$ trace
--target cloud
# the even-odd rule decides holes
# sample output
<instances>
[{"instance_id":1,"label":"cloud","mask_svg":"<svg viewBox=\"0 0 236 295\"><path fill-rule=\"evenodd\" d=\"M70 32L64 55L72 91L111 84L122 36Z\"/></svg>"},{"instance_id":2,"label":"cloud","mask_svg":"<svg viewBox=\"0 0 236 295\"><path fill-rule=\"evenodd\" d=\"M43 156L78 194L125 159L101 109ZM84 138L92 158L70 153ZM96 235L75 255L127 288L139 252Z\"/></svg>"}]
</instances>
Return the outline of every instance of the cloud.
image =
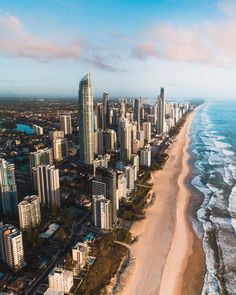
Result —
<instances>
[{"instance_id":1,"label":"cloud","mask_svg":"<svg viewBox=\"0 0 236 295\"><path fill-rule=\"evenodd\" d=\"M224 18L215 22L206 21L194 26L186 27L176 26L170 23L162 24L151 28L142 33L141 32L139 38L143 41L135 43L132 52L132 56L139 59L145 59L149 57L155 57L161 59L185 62L191 62L203 64L209 64L215 66L225 67L236 66L236 3L232 1L221 1L219 5L220 11L224 14Z\"/></svg>"},{"instance_id":2,"label":"cloud","mask_svg":"<svg viewBox=\"0 0 236 295\"><path fill-rule=\"evenodd\" d=\"M34 36L28 32L25 28L23 24L17 17L7 14L5 15L0 15L0 53L14 56L18 56L35 59L46 62L50 60L57 59L75 59L79 58L81 49L83 43L77 40L72 43L67 45L49 41Z\"/></svg>"},{"instance_id":3,"label":"cloud","mask_svg":"<svg viewBox=\"0 0 236 295\"><path fill-rule=\"evenodd\" d=\"M75 60L79 60L83 62L91 62L96 67L102 70L115 72L116 71L121 71L120 69L110 65L107 63L111 60L98 52L92 52L91 57L88 59L88 52L90 52L90 48L95 49L83 41L81 40L76 40L68 44L54 42L37 37L33 35L26 29L24 25L17 17L7 14L5 15L0 15L0 54L10 55L11 56L28 58L47 63L56 60L67 60L71 59Z\"/></svg>"}]
</instances>

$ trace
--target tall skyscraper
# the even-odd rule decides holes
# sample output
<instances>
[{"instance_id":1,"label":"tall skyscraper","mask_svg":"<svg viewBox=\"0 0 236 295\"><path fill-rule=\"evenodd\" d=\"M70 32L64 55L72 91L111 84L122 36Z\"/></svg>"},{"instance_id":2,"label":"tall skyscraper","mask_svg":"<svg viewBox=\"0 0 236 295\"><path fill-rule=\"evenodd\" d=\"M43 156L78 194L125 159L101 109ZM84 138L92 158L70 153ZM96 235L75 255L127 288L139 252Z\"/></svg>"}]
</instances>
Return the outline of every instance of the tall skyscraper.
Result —
<instances>
[{"instance_id":1,"label":"tall skyscraper","mask_svg":"<svg viewBox=\"0 0 236 295\"><path fill-rule=\"evenodd\" d=\"M96 120L97 124L96 125L98 126L95 126L99 129L104 129L105 124L104 123L104 110L103 105L102 103L98 103L96 106Z\"/></svg>"},{"instance_id":2,"label":"tall skyscraper","mask_svg":"<svg viewBox=\"0 0 236 295\"><path fill-rule=\"evenodd\" d=\"M79 89L79 128L80 150L80 159L81 163L90 165L93 164L94 156L94 135L93 112L93 91L92 87L91 74L89 73L84 76L80 82Z\"/></svg>"},{"instance_id":3,"label":"tall skyscraper","mask_svg":"<svg viewBox=\"0 0 236 295\"><path fill-rule=\"evenodd\" d=\"M95 154L102 155L104 154L104 130L101 129L97 129L94 133L94 150Z\"/></svg>"},{"instance_id":4,"label":"tall skyscraper","mask_svg":"<svg viewBox=\"0 0 236 295\"><path fill-rule=\"evenodd\" d=\"M62 132L63 130L65 135L70 134L72 134L72 130L71 117L70 115L60 115L60 130L61 128Z\"/></svg>"},{"instance_id":5,"label":"tall skyscraper","mask_svg":"<svg viewBox=\"0 0 236 295\"><path fill-rule=\"evenodd\" d=\"M149 143L151 140L151 123L149 122L143 122L142 125L142 129L144 132L144 139Z\"/></svg>"},{"instance_id":6,"label":"tall skyscraper","mask_svg":"<svg viewBox=\"0 0 236 295\"><path fill-rule=\"evenodd\" d=\"M128 127L122 128L121 127L120 145L120 157L121 161L126 162L130 160L131 158L132 151L131 140L131 133L132 125L128 125Z\"/></svg>"},{"instance_id":7,"label":"tall skyscraper","mask_svg":"<svg viewBox=\"0 0 236 295\"><path fill-rule=\"evenodd\" d=\"M7 224L0 226L0 256L1 260L7 263L11 269L12 269L16 271L22 268L25 264L24 257L23 240L21 231L20 231L11 225Z\"/></svg>"},{"instance_id":8,"label":"tall skyscraper","mask_svg":"<svg viewBox=\"0 0 236 295\"><path fill-rule=\"evenodd\" d=\"M165 103L164 88L161 88L160 91L160 95L158 97L158 127L157 125L158 134L161 134L165 132Z\"/></svg>"},{"instance_id":9,"label":"tall skyscraper","mask_svg":"<svg viewBox=\"0 0 236 295\"><path fill-rule=\"evenodd\" d=\"M134 106L134 121L138 122L137 123L137 127L139 130L140 126L140 99L135 99Z\"/></svg>"},{"instance_id":10,"label":"tall skyscraper","mask_svg":"<svg viewBox=\"0 0 236 295\"><path fill-rule=\"evenodd\" d=\"M111 210L111 201L105 198L104 195L93 195L93 215L95 226L101 228L101 229L110 230L112 225Z\"/></svg>"},{"instance_id":11,"label":"tall skyscraper","mask_svg":"<svg viewBox=\"0 0 236 295\"><path fill-rule=\"evenodd\" d=\"M32 151L29 155L30 169L30 171L38 165L43 164L48 164L52 165L53 163L53 155L52 148L46 148L44 149L33 152Z\"/></svg>"},{"instance_id":12,"label":"tall skyscraper","mask_svg":"<svg viewBox=\"0 0 236 295\"><path fill-rule=\"evenodd\" d=\"M6 216L11 215L15 215L17 212L17 203L18 205L17 191L15 179L15 168L14 164L9 163L5 160L4 159L0 159L0 212L4 215Z\"/></svg>"},{"instance_id":13,"label":"tall skyscraper","mask_svg":"<svg viewBox=\"0 0 236 295\"><path fill-rule=\"evenodd\" d=\"M117 204L116 185L116 171L112 169L109 168L97 167L96 172L96 181L101 182L106 184L106 193L105 198L110 200L111 201L112 213L112 222L116 222L115 221L117 217Z\"/></svg>"},{"instance_id":14,"label":"tall skyscraper","mask_svg":"<svg viewBox=\"0 0 236 295\"><path fill-rule=\"evenodd\" d=\"M18 204L18 208L19 218L20 227L22 230L34 228L39 225L41 221L40 202L40 198L36 195L31 195L33 196L29 196L25 197L23 201Z\"/></svg>"},{"instance_id":15,"label":"tall skyscraper","mask_svg":"<svg viewBox=\"0 0 236 295\"><path fill-rule=\"evenodd\" d=\"M103 92L103 105L104 121L104 129L109 128L110 123L109 120L109 95L106 91L104 94Z\"/></svg>"},{"instance_id":16,"label":"tall skyscraper","mask_svg":"<svg viewBox=\"0 0 236 295\"><path fill-rule=\"evenodd\" d=\"M54 168L56 167L54 166L41 164L43 165L37 165L36 170L37 191L40 198L40 200L41 204L46 205L50 208L59 208L60 206L60 191L59 174L59 170Z\"/></svg>"}]
</instances>

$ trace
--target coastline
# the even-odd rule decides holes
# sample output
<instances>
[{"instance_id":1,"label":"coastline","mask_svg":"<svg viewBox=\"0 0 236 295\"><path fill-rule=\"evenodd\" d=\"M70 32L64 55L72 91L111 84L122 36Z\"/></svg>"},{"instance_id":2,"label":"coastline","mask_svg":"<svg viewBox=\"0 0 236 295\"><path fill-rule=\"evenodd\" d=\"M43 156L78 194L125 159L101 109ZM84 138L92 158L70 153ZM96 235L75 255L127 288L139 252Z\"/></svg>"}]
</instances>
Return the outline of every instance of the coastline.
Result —
<instances>
[{"instance_id":1,"label":"coastline","mask_svg":"<svg viewBox=\"0 0 236 295\"><path fill-rule=\"evenodd\" d=\"M157 198L154 204L146 210L146 217L143 221L134 223L131 228L132 235L140 236L139 241L131 246L131 257L134 262L126 271L123 276L123 288L119 294L125 294L129 295L138 294L158 294L179 295L190 294L188 289L191 289L191 295L200 294L200 289L203 284L203 276L205 262L202 244L193 230L189 216L189 210L192 199L192 188L189 184L189 180L191 173L191 167L189 162L190 156L188 151L190 142L189 134L194 112L187 114L186 122L176 137L168 152L169 157L162 170L153 172L151 176L151 180L153 184L152 192L157 194Z\"/></svg>"}]
</instances>

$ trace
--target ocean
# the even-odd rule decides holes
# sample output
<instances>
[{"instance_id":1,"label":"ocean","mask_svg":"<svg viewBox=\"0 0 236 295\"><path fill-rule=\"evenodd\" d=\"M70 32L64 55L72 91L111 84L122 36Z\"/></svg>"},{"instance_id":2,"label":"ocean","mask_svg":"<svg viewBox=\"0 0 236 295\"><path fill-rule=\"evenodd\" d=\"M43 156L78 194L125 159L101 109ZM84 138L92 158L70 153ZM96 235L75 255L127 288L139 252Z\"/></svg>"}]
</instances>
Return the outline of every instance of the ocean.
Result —
<instances>
[{"instance_id":1,"label":"ocean","mask_svg":"<svg viewBox=\"0 0 236 295\"><path fill-rule=\"evenodd\" d=\"M208 102L202 105L197 108L191 129L191 142L190 151L193 161L193 175L191 183L196 188L203 194L203 202L197 213L197 218L200 223L193 225L198 234L203 236L203 247L206 257L207 270L204 281L204 286L202 291L202 295L216 295L221 294L236 295L236 102L232 101L222 101L220 102Z\"/></svg>"}]
</instances>

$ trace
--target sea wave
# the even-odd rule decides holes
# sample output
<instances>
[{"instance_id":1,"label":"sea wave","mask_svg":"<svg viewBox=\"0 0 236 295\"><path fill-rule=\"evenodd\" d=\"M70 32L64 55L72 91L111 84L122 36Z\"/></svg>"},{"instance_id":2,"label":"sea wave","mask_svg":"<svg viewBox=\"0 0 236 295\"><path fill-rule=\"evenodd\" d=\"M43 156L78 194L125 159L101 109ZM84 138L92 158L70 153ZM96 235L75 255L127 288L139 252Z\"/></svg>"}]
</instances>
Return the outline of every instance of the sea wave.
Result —
<instances>
[{"instance_id":1,"label":"sea wave","mask_svg":"<svg viewBox=\"0 0 236 295\"><path fill-rule=\"evenodd\" d=\"M192 152L195 156L194 168L194 172L191 184L200 191L204 195L204 199L197 213L197 218L201 223L204 230L203 241L203 247L206 257L206 262L207 270L204 281L204 286L202 292L203 295L216 295L226 293L230 295L235 295L236 285L235 279L236 273L236 256L235 252L236 246L236 153L236 146L233 146L229 139L232 135L232 129L229 137L227 129L223 124L227 125L224 116L222 120L222 112L216 108L220 106L208 104L207 106L203 106L197 111L192 128ZM235 144L236 142L236 133L235 135Z\"/></svg>"}]
</instances>

